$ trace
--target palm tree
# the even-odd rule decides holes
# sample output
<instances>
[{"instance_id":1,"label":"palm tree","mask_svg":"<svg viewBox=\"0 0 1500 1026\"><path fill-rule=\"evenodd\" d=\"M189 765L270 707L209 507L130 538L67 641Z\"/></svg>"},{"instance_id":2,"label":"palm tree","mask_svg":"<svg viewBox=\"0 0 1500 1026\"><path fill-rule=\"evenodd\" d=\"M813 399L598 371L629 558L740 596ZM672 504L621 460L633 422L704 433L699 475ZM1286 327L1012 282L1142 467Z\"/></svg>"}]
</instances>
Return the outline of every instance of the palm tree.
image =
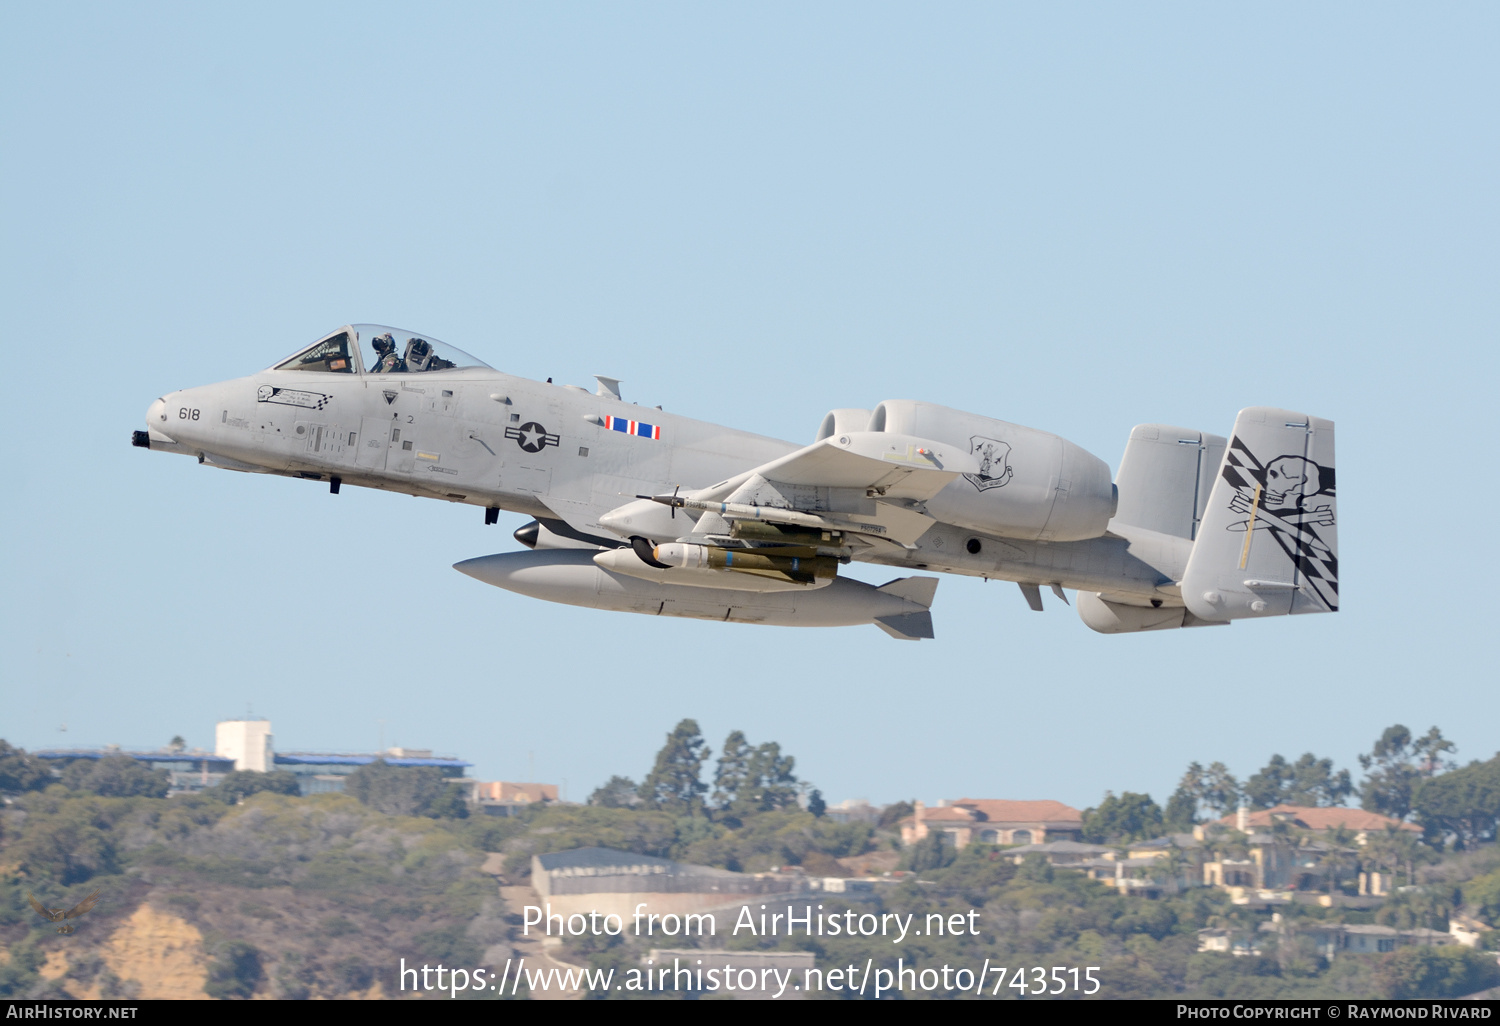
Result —
<instances>
[{"instance_id":1,"label":"palm tree","mask_svg":"<svg viewBox=\"0 0 1500 1026\"><path fill-rule=\"evenodd\" d=\"M1325 844L1328 848L1318 862L1328 872L1328 892L1331 901L1339 870L1347 860L1348 849L1353 840L1353 832L1341 825L1327 832Z\"/></svg>"}]
</instances>

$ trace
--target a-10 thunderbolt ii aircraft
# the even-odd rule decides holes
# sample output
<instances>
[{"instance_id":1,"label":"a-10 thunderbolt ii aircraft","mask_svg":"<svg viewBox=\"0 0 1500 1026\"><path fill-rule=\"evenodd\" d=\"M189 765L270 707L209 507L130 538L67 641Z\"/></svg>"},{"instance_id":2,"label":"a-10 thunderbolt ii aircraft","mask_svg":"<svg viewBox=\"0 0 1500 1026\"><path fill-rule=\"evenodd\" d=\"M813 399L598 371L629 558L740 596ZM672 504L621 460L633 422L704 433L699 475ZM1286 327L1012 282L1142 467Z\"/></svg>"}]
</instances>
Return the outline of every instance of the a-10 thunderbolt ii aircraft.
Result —
<instances>
[{"instance_id":1,"label":"a-10 thunderbolt ii aircraft","mask_svg":"<svg viewBox=\"0 0 1500 1026\"><path fill-rule=\"evenodd\" d=\"M173 392L151 403L134 445L195 456L202 465L328 482L332 493L353 484L474 505L494 524L502 508L536 518L514 533L527 550L471 558L455 568L481 581L531 597L600 609L777 625L830 626L872 623L897 639L932 638L933 576L903 577L878 588L838 574L850 560L1014 581L1033 610L1042 609L1042 590L1076 589L1078 614L1096 632L1119 633L1221 624L1237 619L1337 610L1338 590L1333 423L1279 408L1241 410L1231 438L1152 423L1132 430L1115 481L1104 462L1061 436L916 400L828 412L810 445L796 445L624 402L615 379L599 376L596 391L514 378L426 335L359 323L338 329L264 371L223 383Z\"/></svg>"}]
</instances>

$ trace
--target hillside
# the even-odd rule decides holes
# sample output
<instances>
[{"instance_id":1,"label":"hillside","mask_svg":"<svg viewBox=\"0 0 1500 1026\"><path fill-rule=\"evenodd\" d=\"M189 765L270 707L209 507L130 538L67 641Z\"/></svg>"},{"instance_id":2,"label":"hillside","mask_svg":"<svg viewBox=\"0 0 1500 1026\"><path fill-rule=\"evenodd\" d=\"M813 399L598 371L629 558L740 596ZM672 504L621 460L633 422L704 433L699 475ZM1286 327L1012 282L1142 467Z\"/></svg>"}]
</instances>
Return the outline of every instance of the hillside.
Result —
<instances>
[{"instance_id":1,"label":"hillside","mask_svg":"<svg viewBox=\"0 0 1500 1026\"><path fill-rule=\"evenodd\" d=\"M0 989L16 996L137 997L388 997L401 961L476 965L493 956L506 957L510 932L493 880L478 872L484 854L461 823L383 815L342 794L300 798L263 793L235 807L205 798L106 798L69 794L56 786L7 811L0 902ZM96 910L74 921L78 932L61 937L27 906L26 892L34 892L50 906L69 906L97 887L103 892Z\"/></svg>"}]
</instances>

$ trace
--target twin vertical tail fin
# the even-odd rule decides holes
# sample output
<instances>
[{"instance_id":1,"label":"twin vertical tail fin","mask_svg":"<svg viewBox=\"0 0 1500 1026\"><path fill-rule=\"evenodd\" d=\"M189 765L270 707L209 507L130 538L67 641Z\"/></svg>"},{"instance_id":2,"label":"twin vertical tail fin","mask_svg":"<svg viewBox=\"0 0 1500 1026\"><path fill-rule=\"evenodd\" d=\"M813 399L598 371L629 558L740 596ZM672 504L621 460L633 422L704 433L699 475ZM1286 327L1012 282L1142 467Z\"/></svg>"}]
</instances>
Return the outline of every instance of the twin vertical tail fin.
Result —
<instances>
[{"instance_id":1,"label":"twin vertical tail fin","mask_svg":"<svg viewBox=\"0 0 1500 1026\"><path fill-rule=\"evenodd\" d=\"M1299 413L1271 408L1251 408L1241 411L1210 494L1181 585L1184 603L1194 616L1208 621L1332 611L1339 609L1339 587L1333 422Z\"/></svg>"}]
</instances>

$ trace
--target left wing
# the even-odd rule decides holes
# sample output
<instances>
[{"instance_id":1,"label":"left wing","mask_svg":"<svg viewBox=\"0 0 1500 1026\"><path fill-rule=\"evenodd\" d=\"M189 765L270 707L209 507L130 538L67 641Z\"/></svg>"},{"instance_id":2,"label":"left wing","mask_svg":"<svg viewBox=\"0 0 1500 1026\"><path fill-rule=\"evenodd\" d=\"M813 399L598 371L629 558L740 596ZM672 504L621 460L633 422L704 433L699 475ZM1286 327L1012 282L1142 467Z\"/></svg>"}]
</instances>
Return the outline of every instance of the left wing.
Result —
<instances>
[{"instance_id":1,"label":"left wing","mask_svg":"<svg viewBox=\"0 0 1500 1026\"><path fill-rule=\"evenodd\" d=\"M100 895L101 891L97 889L95 891L76 905L66 913L65 918L72 918L80 916L88 912L93 909Z\"/></svg>"},{"instance_id":2,"label":"left wing","mask_svg":"<svg viewBox=\"0 0 1500 1026\"><path fill-rule=\"evenodd\" d=\"M979 473L978 461L971 455L935 441L885 432L852 432L825 439L763 465L720 485L675 497L659 497L656 501L704 513L694 534L726 534L734 522L755 520L854 536L865 543L889 542L905 548L911 546L934 522L921 505L963 473Z\"/></svg>"}]
</instances>

